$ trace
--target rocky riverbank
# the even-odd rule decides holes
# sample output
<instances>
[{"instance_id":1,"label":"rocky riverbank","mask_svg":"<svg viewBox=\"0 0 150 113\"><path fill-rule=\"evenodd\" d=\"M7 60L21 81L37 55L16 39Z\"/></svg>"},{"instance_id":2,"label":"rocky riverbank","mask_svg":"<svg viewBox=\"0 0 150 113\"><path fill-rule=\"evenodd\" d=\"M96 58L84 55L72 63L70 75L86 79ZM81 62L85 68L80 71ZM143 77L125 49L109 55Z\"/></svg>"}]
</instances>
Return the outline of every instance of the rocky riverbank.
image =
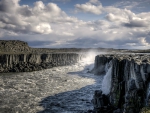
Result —
<instances>
[{"instance_id":1,"label":"rocky riverbank","mask_svg":"<svg viewBox=\"0 0 150 113\"><path fill-rule=\"evenodd\" d=\"M93 73L101 75L105 75L102 83L102 87L100 91L95 91L94 99L93 100L94 106L94 110L97 113L139 113L143 107L148 106L149 106L150 92L149 88L150 80L150 55L136 54L116 54L112 55L100 55L96 56L94 69L92 71Z\"/></svg>"}]
</instances>

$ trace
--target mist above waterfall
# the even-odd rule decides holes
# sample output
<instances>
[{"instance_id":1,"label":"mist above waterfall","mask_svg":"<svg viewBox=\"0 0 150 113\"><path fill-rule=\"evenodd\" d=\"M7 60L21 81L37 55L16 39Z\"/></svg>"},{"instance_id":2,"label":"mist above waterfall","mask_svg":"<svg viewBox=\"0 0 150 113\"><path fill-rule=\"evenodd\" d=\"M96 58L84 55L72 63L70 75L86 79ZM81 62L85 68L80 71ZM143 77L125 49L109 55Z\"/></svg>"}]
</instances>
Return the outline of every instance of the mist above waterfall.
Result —
<instances>
[{"instance_id":1,"label":"mist above waterfall","mask_svg":"<svg viewBox=\"0 0 150 113\"><path fill-rule=\"evenodd\" d=\"M84 53L85 57L83 58L82 59L79 63L84 63L84 66L87 67L88 65L88 69L91 70L94 68L94 64L95 58L97 55L103 54L107 54L107 52L100 52L92 50L88 50L90 51Z\"/></svg>"},{"instance_id":2,"label":"mist above waterfall","mask_svg":"<svg viewBox=\"0 0 150 113\"><path fill-rule=\"evenodd\" d=\"M106 63L105 68L104 67L106 74L103 79L102 84L102 88L103 94L107 94L106 95L110 93L111 85L111 78L112 66L112 62L108 63ZM87 52L85 56L80 62L81 64L81 62L84 63L85 68L89 69L87 70L92 70L94 68L94 64L95 56L102 54L107 54L107 52L100 52L94 51L90 51L88 52Z\"/></svg>"}]
</instances>

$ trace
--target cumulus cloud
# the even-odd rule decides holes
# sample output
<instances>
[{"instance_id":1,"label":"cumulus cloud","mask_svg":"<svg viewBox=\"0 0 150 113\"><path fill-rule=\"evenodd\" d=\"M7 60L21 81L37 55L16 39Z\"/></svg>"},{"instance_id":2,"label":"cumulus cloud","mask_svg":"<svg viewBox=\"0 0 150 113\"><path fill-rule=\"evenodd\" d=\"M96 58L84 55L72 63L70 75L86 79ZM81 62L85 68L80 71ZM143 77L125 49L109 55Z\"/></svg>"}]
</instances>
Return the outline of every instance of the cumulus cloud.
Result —
<instances>
[{"instance_id":1,"label":"cumulus cloud","mask_svg":"<svg viewBox=\"0 0 150 113\"><path fill-rule=\"evenodd\" d=\"M1 0L0 3L0 11L5 12L15 12L16 10L19 6L18 2L21 0L9 0L11 1L7 0Z\"/></svg>"},{"instance_id":2,"label":"cumulus cloud","mask_svg":"<svg viewBox=\"0 0 150 113\"><path fill-rule=\"evenodd\" d=\"M100 5L101 4L99 0L89 0L89 3L98 4Z\"/></svg>"},{"instance_id":3,"label":"cumulus cloud","mask_svg":"<svg viewBox=\"0 0 150 113\"><path fill-rule=\"evenodd\" d=\"M125 8L130 10L136 7L140 4L141 4L141 1L137 0L139 1L135 0L137 1L132 0L134 1L122 1L118 2L113 5L115 7L121 8ZM142 0L142 2L143 2L143 1Z\"/></svg>"},{"instance_id":4,"label":"cumulus cloud","mask_svg":"<svg viewBox=\"0 0 150 113\"><path fill-rule=\"evenodd\" d=\"M24 5L20 5L18 0L0 0L0 39L20 39L29 42L30 46L39 47L90 47L125 48L129 49L133 48L136 49L138 48L145 49L150 47L150 12L135 13L128 9L122 9L118 7L112 6L103 7L99 0L90 0L84 4L76 4L75 6L77 11L91 13L95 15L100 15L104 17L101 19L90 21L79 20L79 19L75 17L69 16L59 7L55 3L51 3L45 4L41 1L35 2L33 6Z\"/></svg>"},{"instance_id":5,"label":"cumulus cloud","mask_svg":"<svg viewBox=\"0 0 150 113\"><path fill-rule=\"evenodd\" d=\"M102 7L100 11L103 11L100 13L106 14L105 19L107 20L100 21L88 22L87 25L92 31L96 31L95 33L91 32L92 38L83 39L83 41L86 40L85 44L87 41L89 46L90 45L89 43L91 42L94 47L102 46L103 47L109 47L110 44L112 46L110 47L119 48L123 48L132 49L130 48L138 49L136 48L142 49L146 49L150 47L149 43L150 43L149 37L150 31L150 21L149 12L138 13L136 14L131 11L131 10L124 8L126 9L122 9L117 7L112 6L108 6L106 7ZM80 4L80 6L82 5L83 6L87 4L87 3L83 4ZM96 7L98 6L96 4L92 4ZM96 38L93 39L93 37L98 37L95 39ZM82 11L85 12L86 10L86 9ZM90 41L93 40L96 40L94 41ZM99 32L99 36L98 34Z\"/></svg>"},{"instance_id":6,"label":"cumulus cloud","mask_svg":"<svg viewBox=\"0 0 150 113\"><path fill-rule=\"evenodd\" d=\"M102 7L101 3L97 0L90 0L90 1L84 4L76 4L75 6L77 10L77 12L80 11L91 13L98 15L102 13Z\"/></svg>"},{"instance_id":7,"label":"cumulus cloud","mask_svg":"<svg viewBox=\"0 0 150 113\"><path fill-rule=\"evenodd\" d=\"M127 27L148 27L148 25L150 25L148 22L148 20L147 19L143 19L138 17L132 17L134 18L130 18L128 23L124 23L123 25Z\"/></svg>"},{"instance_id":8,"label":"cumulus cloud","mask_svg":"<svg viewBox=\"0 0 150 113\"><path fill-rule=\"evenodd\" d=\"M109 13L106 15L106 19L111 22L115 22L115 24L118 24L118 22L121 28L121 25L125 27L132 28L141 27L143 30L143 27L145 31L146 30L150 27L150 19L149 21L150 17L148 16L149 14L149 12L145 13L141 13L137 14L134 13L129 10L125 9L120 9L111 7L107 7L106 10ZM112 11L114 10L116 9L116 11Z\"/></svg>"},{"instance_id":9,"label":"cumulus cloud","mask_svg":"<svg viewBox=\"0 0 150 113\"><path fill-rule=\"evenodd\" d=\"M60 9L57 5L53 3L49 3L46 5L41 1L39 1L35 2L33 7L29 7L28 5L21 5L19 4L19 0L1 0L0 3L0 28L6 30L6 31L10 31L16 33L29 33L33 34L37 33L42 34L49 34L53 32L54 31L52 26L50 26L54 23L67 22L77 20L74 18L72 18L66 15L66 13Z\"/></svg>"},{"instance_id":10,"label":"cumulus cloud","mask_svg":"<svg viewBox=\"0 0 150 113\"><path fill-rule=\"evenodd\" d=\"M128 20L128 18L126 18L120 15L117 15L110 13L106 15L106 19L113 22L114 21L118 21L127 22Z\"/></svg>"},{"instance_id":11,"label":"cumulus cloud","mask_svg":"<svg viewBox=\"0 0 150 113\"><path fill-rule=\"evenodd\" d=\"M123 25L127 27L146 27L147 25L145 21L142 23L141 22L143 21L135 21L137 20L133 21L133 20L128 23L124 23Z\"/></svg>"}]
</instances>

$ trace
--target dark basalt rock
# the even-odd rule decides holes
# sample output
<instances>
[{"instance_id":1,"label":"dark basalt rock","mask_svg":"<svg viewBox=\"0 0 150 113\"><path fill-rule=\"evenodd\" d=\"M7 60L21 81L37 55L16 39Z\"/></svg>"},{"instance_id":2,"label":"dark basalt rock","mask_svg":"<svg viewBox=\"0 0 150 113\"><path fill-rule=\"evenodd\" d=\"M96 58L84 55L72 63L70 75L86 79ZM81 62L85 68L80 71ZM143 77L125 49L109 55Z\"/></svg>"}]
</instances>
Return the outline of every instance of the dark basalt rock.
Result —
<instances>
[{"instance_id":1,"label":"dark basalt rock","mask_svg":"<svg viewBox=\"0 0 150 113\"><path fill-rule=\"evenodd\" d=\"M111 79L111 87L109 95L108 93L110 105L108 103L107 107L112 106L110 107L114 109L108 109L113 111L109 112L111 113L123 113L121 112L128 113L139 113L143 107L148 106L150 106L148 102L149 98L146 97L150 97L148 94L148 90L150 82L150 62L149 60L150 56L145 54L146 55L134 54L129 55L127 54L118 54L114 55L100 55L96 56L95 61L95 66L93 70L92 71L94 74L101 75L101 72L107 73L107 71L105 68L108 63L111 62L112 72L110 73ZM94 102L94 106L96 106L99 108L95 109L94 108L94 112L99 113L105 113L104 111L100 110L104 99L101 95L94 95L94 99L98 100L98 102ZM104 93L102 92L101 92L102 94Z\"/></svg>"},{"instance_id":2,"label":"dark basalt rock","mask_svg":"<svg viewBox=\"0 0 150 113\"><path fill-rule=\"evenodd\" d=\"M93 98L92 102L94 105L94 110L92 110L96 113L112 113L114 109L114 108L111 104L109 99L109 95L102 94L102 91L100 90L96 90L94 95Z\"/></svg>"},{"instance_id":3,"label":"dark basalt rock","mask_svg":"<svg viewBox=\"0 0 150 113\"><path fill-rule=\"evenodd\" d=\"M51 67L61 66L70 65L76 63L81 59L82 55L73 53L50 53L48 54L0 54L0 73L13 72L27 72L36 71L44 69L53 68Z\"/></svg>"},{"instance_id":4,"label":"dark basalt rock","mask_svg":"<svg viewBox=\"0 0 150 113\"><path fill-rule=\"evenodd\" d=\"M73 51L75 51L79 50L71 49L58 49L40 48L33 48L29 47L27 43L22 41L16 40L0 40L0 73L13 72L25 72L36 71L44 69L53 68L51 67L70 65L76 63L82 59L82 57L84 57L86 56L82 54L78 54Z\"/></svg>"}]
</instances>

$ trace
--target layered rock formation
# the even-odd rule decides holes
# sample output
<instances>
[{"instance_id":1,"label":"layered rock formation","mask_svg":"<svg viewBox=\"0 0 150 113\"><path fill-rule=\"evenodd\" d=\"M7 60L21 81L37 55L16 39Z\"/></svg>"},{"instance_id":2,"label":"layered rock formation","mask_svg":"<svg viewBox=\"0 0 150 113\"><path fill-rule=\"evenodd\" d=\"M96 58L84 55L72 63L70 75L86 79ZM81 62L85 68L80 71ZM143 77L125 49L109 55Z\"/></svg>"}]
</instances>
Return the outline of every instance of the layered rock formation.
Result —
<instances>
[{"instance_id":1,"label":"layered rock formation","mask_svg":"<svg viewBox=\"0 0 150 113\"><path fill-rule=\"evenodd\" d=\"M27 43L22 41L16 40L0 40L0 71L1 73L6 72L23 72L36 71L38 70L50 68L56 66L61 66L73 64L78 62L83 56L83 54L79 54L67 52L63 52L60 50L58 48L56 52L55 49L33 48L29 47Z\"/></svg>"},{"instance_id":2,"label":"layered rock formation","mask_svg":"<svg viewBox=\"0 0 150 113\"><path fill-rule=\"evenodd\" d=\"M48 53L50 54L1 54L0 57L0 72L23 72L36 71L38 70L50 68L55 66L59 66L70 65L76 63L81 59L82 55L77 54L73 53L56 53L52 54Z\"/></svg>"},{"instance_id":3,"label":"layered rock formation","mask_svg":"<svg viewBox=\"0 0 150 113\"><path fill-rule=\"evenodd\" d=\"M139 113L144 106L149 106L150 94L149 83L150 85L150 56L145 54L146 55L138 54L129 54L131 55L125 54L116 54L114 55L100 55L96 56L95 61L95 66L93 70L93 73L101 75L105 75L102 83L102 87L101 91L96 91L93 101L95 107L94 111L97 113L123 113L121 112L128 113ZM104 97L108 97L110 102L106 102L106 98L105 100ZM102 92L102 93L99 92L103 91Z\"/></svg>"}]
</instances>

